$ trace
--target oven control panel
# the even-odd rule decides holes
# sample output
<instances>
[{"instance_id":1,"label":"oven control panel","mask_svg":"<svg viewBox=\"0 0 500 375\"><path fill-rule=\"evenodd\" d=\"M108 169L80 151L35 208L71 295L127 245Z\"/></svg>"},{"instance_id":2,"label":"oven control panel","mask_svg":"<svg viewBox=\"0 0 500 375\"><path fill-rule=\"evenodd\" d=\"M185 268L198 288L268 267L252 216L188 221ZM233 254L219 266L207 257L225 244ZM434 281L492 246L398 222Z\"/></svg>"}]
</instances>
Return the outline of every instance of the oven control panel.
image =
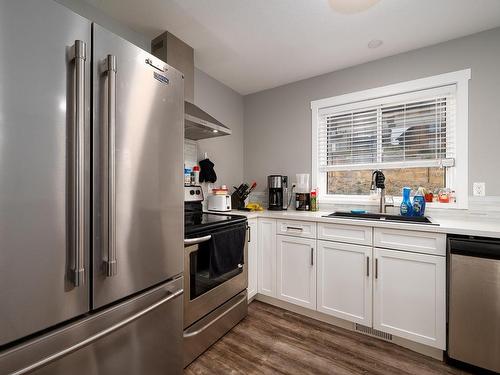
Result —
<instances>
[{"instance_id":1,"label":"oven control panel","mask_svg":"<svg viewBox=\"0 0 500 375\"><path fill-rule=\"evenodd\" d=\"M203 201L204 198L203 193L201 186L185 186L184 189L184 201L187 202L199 202Z\"/></svg>"}]
</instances>

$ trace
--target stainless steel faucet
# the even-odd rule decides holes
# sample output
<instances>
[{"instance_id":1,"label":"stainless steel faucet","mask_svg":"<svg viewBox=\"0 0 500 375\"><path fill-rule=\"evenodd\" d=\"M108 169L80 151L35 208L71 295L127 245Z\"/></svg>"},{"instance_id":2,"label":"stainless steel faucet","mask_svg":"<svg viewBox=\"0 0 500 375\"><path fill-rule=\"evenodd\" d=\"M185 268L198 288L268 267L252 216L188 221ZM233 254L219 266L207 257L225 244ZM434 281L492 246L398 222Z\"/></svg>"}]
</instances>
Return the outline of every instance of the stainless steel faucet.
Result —
<instances>
[{"instance_id":1,"label":"stainless steel faucet","mask_svg":"<svg viewBox=\"0 0 500 375\"><path fill-rule=\"evenodd\" d=\"M388 207L393 207L394 205L393 199L387 199L385 192L385 176L381 170L377 170L372 173L371 190L380 189L379 213L386 213Z\"/></svg>"}]
</instances>

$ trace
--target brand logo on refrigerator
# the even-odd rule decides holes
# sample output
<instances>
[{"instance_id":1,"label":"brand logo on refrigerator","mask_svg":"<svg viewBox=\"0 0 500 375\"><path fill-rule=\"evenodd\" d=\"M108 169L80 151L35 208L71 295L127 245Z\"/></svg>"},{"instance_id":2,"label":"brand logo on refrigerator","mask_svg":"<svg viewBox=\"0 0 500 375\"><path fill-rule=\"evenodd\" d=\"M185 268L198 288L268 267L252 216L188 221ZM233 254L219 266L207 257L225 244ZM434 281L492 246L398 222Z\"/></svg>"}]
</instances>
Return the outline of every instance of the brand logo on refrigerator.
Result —
<instances>
[{"instance_id":1,"label":"brand logo on refrigerator","mask_svg":"<svg viewBox=\"0 0 500 375\"><path fill-rule=\"evenodd\" d=\"M166 77L156 72L154 72L154 78L159 81L165 84L169 84L169 79Z\"/></svg>"}]
</instances>

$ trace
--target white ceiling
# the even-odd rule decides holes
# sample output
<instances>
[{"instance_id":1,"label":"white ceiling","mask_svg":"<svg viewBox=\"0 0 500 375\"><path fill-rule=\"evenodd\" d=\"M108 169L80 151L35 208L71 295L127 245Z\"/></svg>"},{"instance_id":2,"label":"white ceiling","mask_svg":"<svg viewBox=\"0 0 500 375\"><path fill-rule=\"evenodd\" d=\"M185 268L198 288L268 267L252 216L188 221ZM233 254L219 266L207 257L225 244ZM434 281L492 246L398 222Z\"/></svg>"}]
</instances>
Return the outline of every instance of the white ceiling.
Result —
<instances>
[{"instance_id":1,"label":"white ceiling","mask_svg":"<svg viewBox=\"0 0 500 375\"><path fill-rule=\"evenodd\" d=\"M248 94L325 73L500 26L500 0L382 0L363 12L354 14L344 14L334 11L327 0L89 0L85 0L115 19L124 23L131 28L152 38L167 30L171 32L195 48L195 66L242 94ZM366 44L373 39L381 39L385 43L377 49L369 49Z\"/></svg>"}]
</instances>

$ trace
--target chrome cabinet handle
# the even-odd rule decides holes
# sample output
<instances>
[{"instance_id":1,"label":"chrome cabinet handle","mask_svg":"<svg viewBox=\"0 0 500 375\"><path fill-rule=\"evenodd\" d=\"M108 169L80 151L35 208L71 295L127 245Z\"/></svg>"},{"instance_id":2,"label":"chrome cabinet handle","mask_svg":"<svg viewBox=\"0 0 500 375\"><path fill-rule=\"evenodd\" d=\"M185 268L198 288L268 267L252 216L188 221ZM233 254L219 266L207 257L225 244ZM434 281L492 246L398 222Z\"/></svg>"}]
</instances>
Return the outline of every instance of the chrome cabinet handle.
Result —
<instances>
[{"instance_id":1,"label":"chrome cabinet handle","mask_svg":"<svg viewBox=\"0 0 500 375\"><path fill-rule=\"evenodd\" d=\"M303 230L303 228L299 227L295 227L287 226L287 231L290 230L304 231Z\"/></svg>"},{"instance_id":2,"label":"chrome cabinet handle","mask_svg":"<svg viewBox=\"0 0 500 375\"><path fill-rule=\"evenodd\" d=\"M31 372L36 369L55 361L92 343L118 330L131 323L173 299L183 294L183 288L173 293L170 291L168 296L162 299L146 308L110 327L101 331L94 335L69 347L58 352L13 373L10 375L22 375Z\"/></svg>"},{"instance_id":3,"label":"chrome cabinet handle","mask_svg":"<svg viewBox=\"0 0 500 375\"><path fill-rule=\"evenodd\" d=\"M248 241L246 242L250 243L251 241L251 227L249 226L247 226L248 232Z\"/></svg>"},{"instance_id":4,"label":"chrome cabinet handle","mask_svg":"<svg viewBox=\"0 0 500 375\"><path fill-rule=\"evenodd\" d=\"M116 197L115 176L115 143L116 121L116 77L117 67L116 56L108 55L106 61L106 71L108 80L107 90L108 100L107 123L108 128L107 151L107 175L108 179L107 200L107 208L108 212L107 219L107 230L108 234L107 249L107 259L105 263L106 276L111 277L117 274L116 234L115 225L116 210L115 201Z\"/></svg>"},{"instance_id":5,"label":"chrome cabinet handle","mask_svg":"<svg viewBox=\"0 0 500 375\"><path fill-rule=\"evenodd\" d=\"M74 254L74 267L71 271L73 282L75 287L79 287L85 283L85 183L85 79L86 43L80 40L76 40L74 46L75 82L75 130L74 172L73 181L75 191L73 200L74 214L74 231L72 236L73 240Z\"/></svg>"},{"instance_id":6,"label":"chrome cabinet handle","mask_svg":"<svg viewBox=\"0 0 500 375\"><path fill-rule=\"evenodd\" d=\"M369 255L368 257L367 255L366 264L366 276L369 277L370 259Z\"/></svg>"},{"instance_id":7,"label":"chrome cabinet handle","mask_svg":"<svg viewBox=\"0 0 500 375\"><path fill-rule=\"evenodd\" d=\"M206 235L206 236L195 238L184 239L184 245L188 246L197 244L205 242L210 240L211 239L211 235Z\"/></svg>"},{"instance_id":8,"label":"chrome cabinet handle","mask_svg":"<svg viewBox=\"0 0 500 375\"><path fill-rule=\"evenodd\" d=\"M375 262L375 279L379 278L378 277L378 260L376 257Z\"/></svg>"},{"instance_id":9,"label":"chrome cabinet handle","mask_svg":"<svg viewBox=\"0 0 500 375\"><path fill-rule=\"evenodd\" d=\"M314 264L314 248L311 248L310 257L310 265L313 266Z\"/></svg>"}]
</instances>

